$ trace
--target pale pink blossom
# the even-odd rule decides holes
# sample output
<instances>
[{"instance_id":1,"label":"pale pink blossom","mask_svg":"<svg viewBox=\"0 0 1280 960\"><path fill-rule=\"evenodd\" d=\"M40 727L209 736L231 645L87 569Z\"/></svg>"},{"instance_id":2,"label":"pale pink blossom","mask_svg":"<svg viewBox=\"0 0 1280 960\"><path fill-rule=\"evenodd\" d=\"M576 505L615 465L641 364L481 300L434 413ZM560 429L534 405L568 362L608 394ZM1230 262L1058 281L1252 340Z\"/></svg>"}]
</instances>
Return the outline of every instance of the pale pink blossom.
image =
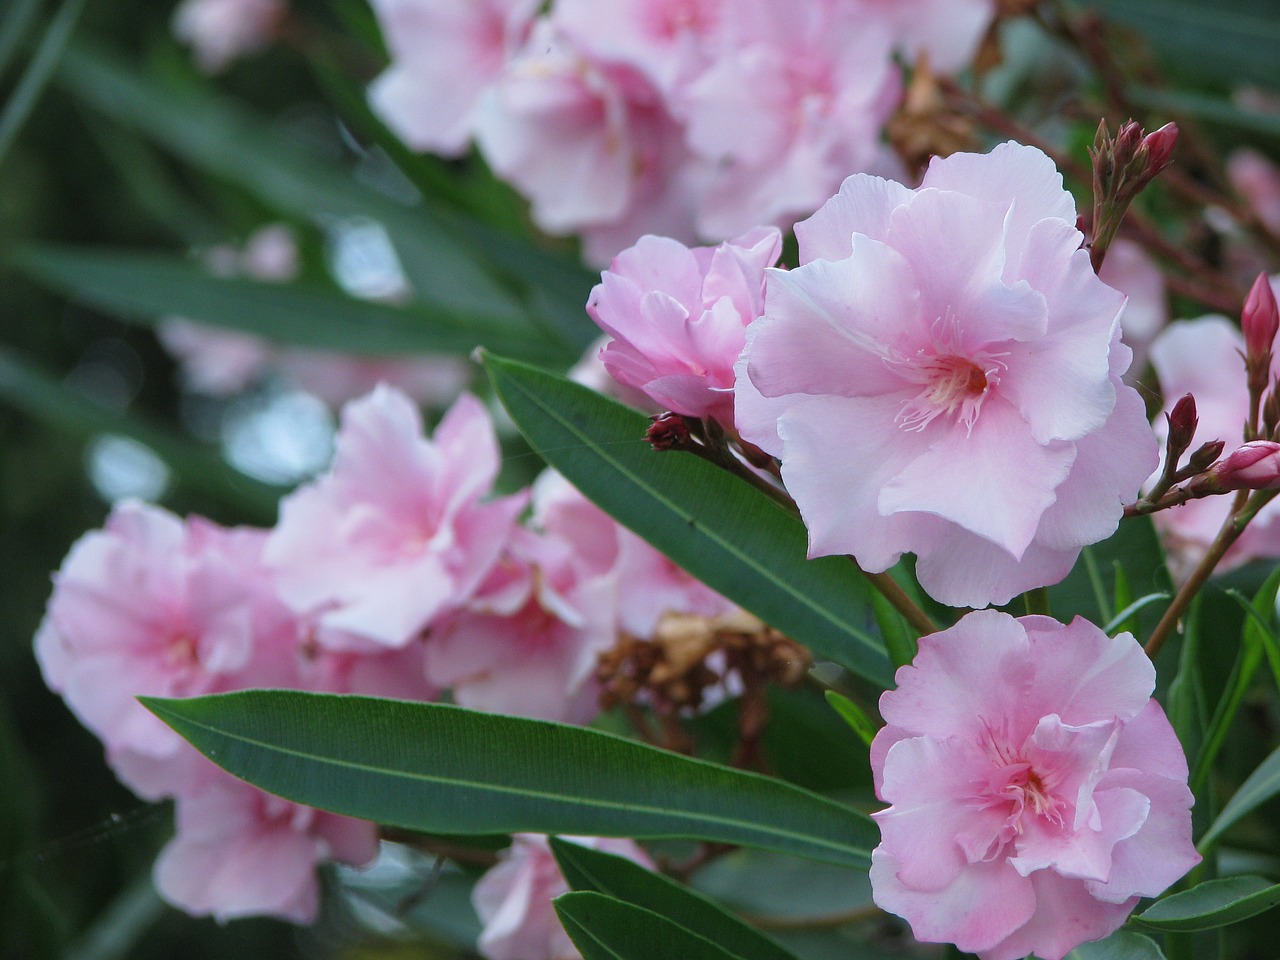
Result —
<instances>
[{"instance_id":1,"label":"pale pink blossom","mask_svg":"<svg viewBox=\"0 0 1280 960\"><path fill-rule=\"evenodd\" d=\"M287 4L281 0L186 0L173 12L172 29L177 38L192 47L198 66L206 73L219 73L236 59L260 52L271 42L279 23L287 13Z\"/></svg>"},{"instance_id":2,"label":"pale pink blossom","mask_svg":"<svg viewBox=\"0 0 1280 960\"><path fill-rule=\"evenodd\" d=\"M477 104L501 76L507 64L526 37L538 6L536 0L375 0L372 4L391 55L391 65L369 86L370 105L399 137L412 147L449 156L461 155L468 148L473 134Z\"/></svg>"},{"instance_id":3,"label":"pale pink blossom","mask_svg":"<svg viewBox=\"0 0 1280 960\"><path fill-rule=\"evenodd\" d=\"M519 495L485 503L499 467L499 452L491 421L481 402L466 394L443 417L431 440L424 437L420 412L405 395L382 385L367 397L349 403L342 411L334 461L328 473L282 500L279 522L267 544L263 559L276 571L280 595L297 613L313 618L320 644L336 649L407 646L439 617L460 608L471 598L499 558L525 500Z\"/></svg>"},{"instance_id":4,"label":"pale pink blossom","mask_svg":"<svg viewBox=\"0 0 1280 960\"><path fill-rule=\"evenodd\" d=\"M922 54L927 55L932 70L951 74L966 67L972 59L996 12L994 0L853 0L855 6L861 6L865 17L882 21L889 25L895 47L901 51L908 62L913 65ZM849 0L826 0L834 6Z\"/></svg>"},{"instance_id":5,"label":"pale pink blossom","mask_svg":"<svg viewBox=\"0 0 1280 960\"><path fill-rule=\"evenodd\" d=\"M1132 354L1118 339L1122 295L1096 279L1075 224L1075 205L1049 158L1036 149L1008 142L985 155L959 153L931 163L920 189L856 174L813 217L797 226L801 266L792 271L768 270L764 316L750 327L736 387L736 416L741 435L782 460L782 477L808 525L810 556L849 553L868 571L885 571L907 551L917 554L919 583L935 598L958 607L1005 603L1020 592L1058 581L1069 572L1083 546L1109 537L1159 456L1139 395L1120 381Z\"/></svg>"},{"instance_id":6,"label":"pale pink blossom","mask_svg":"<svg viewBox=\"0 0 1280 960\"><path fill-rule=\"evenodd\" d=\"M531 201L531 216L541 229L554 234L581 233L584 237L586 255L591 262L601 263L649 231L692 240L692 173L681 130L659 94L640 73L628 67L594 61L547 18L537 22L527 43L477 109L476 138L489 165Z\"/></svg>"},{"instance_id":7,"label":"pale pink blossom","mask_svg":"<svg viewBox=\"0 0 1280 960\"><path fill-rule=\"evenodd\" d=\"M1240 149L1233 152L1227 159L1227 173L1233 187L1264 224L1274 231L1280 231L1280 169L1261 153L1251 149Z\"/></svg>"},{"instance_id":8,"label":"pale pink blossom","mask_svg":"<svg viewBox=\"0 0 1280 960\"><path fill-rule=\"evenodd\" d=\"M673 239L648 236L617 256L589 297L587 311L600 327L613 337L601 354L602 363L618 382L645 392L659 407L688 416L714 418L732 427L734 366L744 346L746 327L763 312L764 272L781 254L781 236L775 228L757 228L717 247L688 248Z\"/></svg>"},{"instance_id":9,"label":"pale pink blossom","mask_svg":"<svg viewBox=\"0 0 1280 960\"><path fill-rule=\"evenodd\" d=\"M662 413L662 408L640 390L622 384L609 373L599 356L611 338L602 334L584 353L581 359L566 374L566 378L649 414Z\"/></svg>"},{"instance_id":10,"label":"pale pink blossom","mask_svg":"<svg viewBox=\"0 0 1280 960\"><path fill-rule=\"evenodd\" d=\"M166 901L192 915L211 915L221 922L250 915L270 915L301 924L315 921L319 905L318 863L329 859L361 867L377 856L377 826L369 823L290 803L231 777L202 760L209 769L201 790L178 798L176 806L176 835L161 852L154 868L155 888Z\"/></svg>"},{"instance_id":11,"label":"pale pink blossom","mask_svg":"<svg viewBox=\"0 0 1280 960\"><path fill-rule=\"evenodd\" d=\"M226 530L195 516L186 522L160 508L133 501L123 501L114 508L102 530L90 532L77 541L56 575L46 617L36 637L36 654L49 687L60 693L80 721L106 744L109 759L173 760L186 743L134 699L138 696L187 697L249 686L248 676L267 686L289 682L288 658L268 651L289 646L296 636L296 624L279 605L253 562L266 532L253 530ZM138 792L154 797L167 790L142 784Z\"/></svg>"},{"instance_id":12,"label":"pale pink blossom","mask_svg":"<svg viewBox=\"0 0 1280 960\"><path fill-rule=\"evenodd\" d=\"M1102 281L1124 294L1127 299L1121 318L1122 341L1134 352L1133 361L1125 377L1127 383L1137 384L1147 364L1147 354L1151 340L1170 322L1168 300L1162 270L1138 243L1119 237L1110 246L1099 276Z\"/></svg>"},{"instance_id":13,"label":"pale pink blossom","mask_svg":"<svg viewBox=\"0 0 1280 960\"><path fill-rule=\"evenodd\" d=\"M914 664L897 671L897 689L883 694L879 707L886 722L870 748L877 795L892 806L874 815L883 839L872 855L871 877L876 904L907 919L919 941L952 943L987 960L1017 960L1033 952L1043 960L1059 960L1081 942L1103 938L1120 926L1141 897L1158 896L1201 859L1193 847L1187 764L1177 737L1152 693L1156 676L1152 664L1129 633L1112 638L1080 617L1065 626L1047 617L1015 618L992 610L971 613L950 629L922 638Z\"/></svg>"},{"instance_id":14,"label":"pale pink blossom","mask_svg":"<svg viewBox=\"0 0 1280 960\"><path fill-rule=\"evenodd\" d=\"M891 36L887 26L850 4L807 3L790 5L748 0L728 17L712 64L683 88L676 110L686 123L686 141L712 178L698 193L698 234L715 239L736 236L758 224L787 224L819 207L851 172L869 170L878 160L880 131L898 101L902 83L890 53Z\"/></svg>"},{"instance_id":15,"label":"pale pink blossom","mask_svg":"<svg viewBox=\"0 0 1280 960\"><path fill-rule=\"evenodd\" d=\"M477 943L477 951L488 960L578 960L580 955L561 926L551 900L569 891L545 837L531 834L516 834L500 862L483 875L473 889L472 903L484 926ZM649 869L654 867L646 853L631 840L566 836L565 841L627 858Z\"/></svg>"},{"instance_id":16,"label":"pale pink blossom","mask_svg":"<svg viewBox=\"0 0 1280 960\"><path fill-rule=\"evenodd\" d=\"M1166 414L1184 393L1194 394L1199 422L1192 450L1207 442L1221 439L1225 444L1223 457L1229 457L1243 442L1243 428L1250 409L1244 359L1245 343L1240 329L1221 316L1209 316L1197 320L1173 322L1151 345L1150 357L1164 397ZM1183 579L1208 549L1230 510L1231 495L1202 498L1151 515L1165 547L1169 566L1176 579ZM1264 506L1220 561L1217 570L1225 572L1257 558L1280 558L1280 500ZM1156 417L1156 434L1162 438L1168 433L1164 416ZM1271 376L1280 375L1280 365L1273 360Z\"/></svg>"}]
</instances>

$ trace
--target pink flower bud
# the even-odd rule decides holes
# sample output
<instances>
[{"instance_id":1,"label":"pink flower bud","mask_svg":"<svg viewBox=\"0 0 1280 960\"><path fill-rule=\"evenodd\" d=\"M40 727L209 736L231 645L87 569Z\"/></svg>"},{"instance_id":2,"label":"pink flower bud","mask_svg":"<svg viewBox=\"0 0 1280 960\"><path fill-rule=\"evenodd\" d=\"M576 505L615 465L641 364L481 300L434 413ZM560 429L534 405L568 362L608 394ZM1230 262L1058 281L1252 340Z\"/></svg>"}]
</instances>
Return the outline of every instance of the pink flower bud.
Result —
<instances>
[{"instance_id":1,"label":"pink flower bud","mask_svg":"<svg viewBox=\"0 0 1280 960\"><path fill-rule=\"evenodd\" d=\"M1251 441L1240 446L1210 471L1210 477L1226 490L1252 489L1271 489L1280 488L1280 443L1269 441Z\"/></svg>"},{"instance_id":2,"label":"pink flower bud","mask_svg":"<svg viewBox=\"0 0 1280 960\"><path fill-rule=\"evenodd\" d=\"M1169 423L1168 446L1171 452L1175 451L1179 456L1191 445L1198 423L1198 418L1195 400L1192 394L1188 393L1177 401L1168 416Z\"/></svg>"},{"instance_id":3,"label":"pink flower bud","mask_svg":"<svg viewBox=\"0 0 1280 960\"><path fill-rule=\"evenodd\" d=\"M1245 339L1247 356L1251 358L1269 357L1280 325L1280 310L1266 273L1260 273L1246 299L1241 317L1241 321Z\"/></svg>"},{"instance_id":4,"label":"pink flower bud","mask_svg":"<svg viewBox=\"0 0 1280 960\"><path fill-rule=\"evenodd\" d=\"M1179 132L1175 123L1170 122L1144 137L1142 143L1148 154L1146 174L1147 178L1152 178L1170 163Z\"/></svg>"}]
</instances>

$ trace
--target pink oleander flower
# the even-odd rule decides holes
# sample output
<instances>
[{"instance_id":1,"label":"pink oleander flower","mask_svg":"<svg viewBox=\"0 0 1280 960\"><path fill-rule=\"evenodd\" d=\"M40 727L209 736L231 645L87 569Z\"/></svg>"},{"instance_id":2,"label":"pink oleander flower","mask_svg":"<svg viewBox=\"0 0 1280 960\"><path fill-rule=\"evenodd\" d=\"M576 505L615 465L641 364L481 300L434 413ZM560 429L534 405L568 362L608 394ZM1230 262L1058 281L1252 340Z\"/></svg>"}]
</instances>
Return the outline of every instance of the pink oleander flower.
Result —
<instances>
[{"instance_id":1,"label":"pink oleander flower","mask_svg":"<svg viewBox=\"0 0 1280 960\"><path fill-rule=\"evenodd\" d=\"M909 63L914 64L921 54L927 54L932 70L945 73L953 73L962 69L970 63L996 12L994 0L854 0L864 11L863 16L884 21L889 26L896 45ZM836 4L843 0L827 0Z\"/></svg>"},{"instance_id":2,"label":"pink oleander flower","mask_svg":"<svg viewBox=\"0 0 1280 960\"><path fill-rule=\"evenodd\" d=\"M424 438L420 412L403 394L382 385L366 397L348 404L342 411L334 461L328 473L282 500L280 519L267 544L263 559L276 573L280 596L296 613L313 619L319 644L334 649L404 648L437 619L466 605L493 568L509 538L526 499L519 495L485 503L499 467L499 451L490 418L479 400L464 394L445 415L431 439Z\"/></svg>"},{"instance_id":3,"label":"pink oleander flower","mask_svg":"<svg viewBox=\"0 0 1280 960\"><path fill-rule=\"evenodd\" d=\"M1244 423L1250 410L1244 356L1245 342L1241 330L1221 316L1208 316L1195 320L1174 322L1151 344L1150 357L1166 401L1164 412L1169 413L1178 399L1188 392L1194 395L1200 423L1191 450L1211 440L1224 440L1224 459L1242 445ZM1231 496L1216 496L1199 499L1151 515L1165 547L1168 563L1176 581L1184 578L1208 549L1230 510ZM1217 570L1224 572L1256 559L1280 557L1280 500L1263 507L1220 561ZM1166 433L1165 417L1157 416L1154 429L1162 440ZM1273 358L1270 376L1280 375L1280 364Z\"/></svg>"},{"instance_id":4,"label":"pink oleander flower","mask_svg":"<svg viewBox=\"0 0 1280 960\"><path fill-rule=\"evenodd\" d=\"M871 880L876 904L907 919L919 941L952 943L987 960L1017 960L1033 952L1043 960L1058 960L1083 941L1099 939L1119 928L1140 898L1158 896L1201 859L1193 847L1187 761L1160 704L1151 699L1155 670L1131 634L1111 638L1080 617L1065 626L1049 618L984 611L969 614L950 629L922 638L914 664L897 671L898 688L883 695L879 706L886 723L871 746L877 796L892 806L874 815L883 839L872 855Z\"/></svg>"},{"instance_id":5,"label":"pink oleander flower","mask_svg":"<svg viewBox=\"0 0 1280 960\"><path fill-rule=\"evenodd\" d=\"M1227 173L1232 185L1246 203L1271 230L1280 230L1280 169L1262 154L1254 150L1245 148L1232 152L1227 161Z\"/></svg>"},{"instance_id":6,"label":"pink oleander flower","mask_svg":"<svg viewBox=\"0 0 1280 960\"><path fill-rule=\"evenodd\" d=\"M173 12L172 31L178 39L192 47L198 67L206 73L218 73L236 59L259 52L269 44L279 23L287 13L287 4L281 0L186 0Z\"/></svg>"},{"instance_id":7,"label":"pink oleander flower","mask_svg":"<svg viewBox=\"0 0 1280 960\"><path fill-rule=\"evenodd\" d=\"M613 337L600 355L605 367L619 383L644 392L662 408L693 417L710 417L732 427L734 367L745 343L746 327L763 312L764 270L778 261L782 238L775 228L758 228L717 247L688 248L673 239L648 236L617 256L589 297L587 311L600 327Z\"/></svg>"},{"instance_id":8,"label":"pink oleander flower","mask_svg":"<svg viewBox=\"0 0 1280 960\"><path fill-rule=\"evenodd\" d=\"M477 109L476 139L489 165L530 200L533 220L550 234L582 233L585 256L593 263L603 263L644 233L660 233L692 240L692 170L680 127L669 113L661 96L640 73L628 67L595 60L557 27L554 17L537 21L525 46Z\"/></svg>"},{"instance_id":9,"label":"pink oleander flower","mask_svg":"<svg viewBox=\"0 0 1280 960\"><path fill-rule=\"evenodd\" d=\"M372 5L392 57L391 66L370 85L369 103L389 127L411 147L452 157L465 153L473 136L477 104L499 79L508 62L526 38L538 6L536 0L373 0Z\"/></svg>"},{"instance_id":10,"label":"pink oleander flower","mask_svg":"<svg viewBox=\"0 0 1280 960\"><path fill-rule=\"evenodd\" d=\"M1069 573L1082 547L1108 537L1159 455L1138 394L1120 381L1132 354L1118 339L1123 296L1095 277L1075 225L1076 209L1050 159L1036 149L1008 142L983 155L961 153L932 162L918 190L868 175L854 175L812 218L797 225L801 265L793 271L768 270L764 316L750 326L736 386L736 417L741 436L781 459L783 479L808 525L810 556L851 553L866 571L884 571L906 552L916 553L919 582L932 597L955 606L1001 605L1025 590L1056 582Z\"/></svg>"},{"instance_id":11,"label":"pink oleander flower","mask_svg":"<svg viewBox=\"0 0 1280 960\"><path fill-rule=\"evenodd\" d=\"M686 122L685 141L703 163L710 181L699 190L697 226L700 236L719 239L738 235L758 224L787 224L819 207L851 172L871 170L880 158L880 131L899 100L902 82L892 59L889 27L852 4L810 2L799 4L749 2L726 18L713 61L676 96L676 113Z\"/></svg>"},{"instance_id":12,"label":"pink oleander flower","mask_svg":"<svg viewBox=\"0 0 1280 960\"><path fill-rule=\"evenodd\" d=\"M561 926L551 901L569 889L561 874L544 836L529 834L516 834L500 862L483 875L473 889L472 902L484 926L477 943L477 951L488 960L579 960L580 955ZM643 850L630 840L566 836L564 839L580 845L625 857L650 869L654 866Z\"/></svg>"},{"instance_id":13,"label":"pink oleander flower","mask_svg":"<svg viewBox=\"0 0 1280 960\"><path fill-rule=\"evenodd\" d=\"M1118 237L1108 249L1099 277L1103 282L1125 295L1127 299L1121 318L1122 341L1133 351L1133 360L1125 376L1126 382L1136 386L1147 364L1149 346L1154 337L1168 324L1170 317L1163 274L1159 266L1138 243Z\"/></svg>"},{"instance_id":14,"label":"pink oleander flower","mask_svg":"<svg viewBox=\"0 0 1280 960\"><path fill-rule=\"evenodd\" d=\"M243 916L268 915L304 924L315 921L319 904L319 884L316 867L327 859L362 867L377 855L378 838L375 824L292 804L231 777L201 759L208 769L200 790L179 797L176 806L176 835L160 854L154 869L155 888L166 901L192 915L211 915L221 922Z\"/></svg>"},{"instance_id":15,"label":"pink oleander flower","mask_svg":"<svg viewBox=\"0 0 1280 960\"><path fill-rule=\"evenodd\" d=\"M110 762L149 764L176 762L186 742L137 702L136 696L186 697L247 687L250 677L267 686L289 683L288 659L269 652L294 642L297 627L275 600L254 562L266 533L254 530L226 530L196 516L186 522L162 509L135 501L123 501L114 508L102 530L87 533L75 544L54 579L54 591L34 645L47 684L64 698L79 720L105 743ZM138 792L153 798L164 790L140 782Z\"/></svg>"}]
</instances>

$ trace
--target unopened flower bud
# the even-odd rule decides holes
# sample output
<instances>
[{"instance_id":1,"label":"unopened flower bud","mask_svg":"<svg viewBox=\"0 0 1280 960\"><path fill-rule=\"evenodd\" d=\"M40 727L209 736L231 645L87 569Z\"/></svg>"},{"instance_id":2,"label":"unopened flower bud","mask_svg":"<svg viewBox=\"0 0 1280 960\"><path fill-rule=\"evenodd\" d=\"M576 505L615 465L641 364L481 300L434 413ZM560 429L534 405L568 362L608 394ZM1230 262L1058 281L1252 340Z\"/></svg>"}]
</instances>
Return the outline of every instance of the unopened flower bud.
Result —
<instances>
[{"instance_id":1,"label":"unopened flower bud","mask_svg":"<svg viewBox=\"0 0 1280 960\"><path fill-rule=\"evenodd\" d=\"M1179 132L1175 123L1170 122L1144 137L1142 143L1147 152L1146 178L1150 179L1154 177L1170 163Z\"/></svg>"},{"instance_id":2,"label":"unopened flower bud","mask_svg":"<svg viewBox=\"0 0 1280 960\"><path fill-rule=\"evenodd\" d=\"M1198 423L1196 404L1193 395L1188 393L1179 399L1167 417L1169 425L1167 444L1168 462L1174 464L1189 447L1193 439Z\"/></svg>"},{"instance_id":3,"label":"unopened flower bud","mask_svg":"<svg viewBox=\"0 0 1280 960\"><path fill-rule=\"evenodd\" d=\"M1131 119L1121 125L1116 135L1114 146L1115 166L1121 170L1130 163L1136 155L1140 146L1144 143L1142 126L1135 121Z\"/></svg>"},{"instance_id":4,"label":"unopened flower bud","mask_svg":"<svg viewBox=\"0 0 1280 960\"><path fill-rule=\"evenodd\" d=\"M1267 275L1260 273L1247 296L1241 316L1241 320L1246 346L1247 358L1260 358L1265 355L1269 360L1280 323L1280 310Z\"/></svg>"},{"instance_id":5,"label":"unopened flower bud","mask_svg":"<svg viewBox=\"0 0 1280 960\"><path fill-rule=\"evenodd\" d=\"M646 433L646 438L654 450L687 449L691 444L691 433L686 416L671 412L665 412L651 418L651 424Z\"/></svg>"},{"instance_id":6,"label":"unopened flower bud","mask_svg":"<svg viewBox=\"0 0 1280 960\"><path fill-rule=\"evenodd\" d=\"M1205 443L1192 454L1189 460L1188 469L1188 474L1196 474L1208 469L1221 455L1225 447L1225 442L1221 440L1216 440Z\"/></svg>"},{"instance_id":7,"label":"unopened flower bud","mask_svg":"<svg viewBox=\"0 0 1280 960\"><path fill-rule=\"evenodd\" d=\"M1280 488L1280 443L1269 441L1251 441L1240 446L1209 472L1210 479L1225 490L1256 489L1260 490Z\"/></svg>"}]
</instances>

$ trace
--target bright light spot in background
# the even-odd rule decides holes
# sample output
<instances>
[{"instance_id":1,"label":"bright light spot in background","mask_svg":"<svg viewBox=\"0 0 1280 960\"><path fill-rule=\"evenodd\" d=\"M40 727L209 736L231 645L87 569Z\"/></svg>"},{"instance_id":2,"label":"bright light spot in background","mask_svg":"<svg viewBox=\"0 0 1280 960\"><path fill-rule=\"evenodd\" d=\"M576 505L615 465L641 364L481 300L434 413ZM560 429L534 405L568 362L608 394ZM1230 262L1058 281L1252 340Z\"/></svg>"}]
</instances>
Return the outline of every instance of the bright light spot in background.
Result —
<instances>
[{"instance_id":1,"label":"bright light spot in background","mask_svg":"<svg viewBox=\"0 0 1280 960\"><path fill-rule=\"evenodd\" d=\"M347 218L328 221L325 225L331 271L341 287L351 296L369 300L397 299L407 295L409 288L393 246L385 230L375 221L365 218Z\"/></svg>"},{"instance_id":2,"label":"bright light spot in background","mask_svg":"<svg viewBox=\"0 0 1280 960\"><path fill-rule=\"evenodd\" d=\"M87 470L90 479L100 496L109 503L132 497L150 501L157 501L168 488L171 477L168 467L150 448L132 439L116 435L102 435L94 440L86 451Z\"/></svg>"},{"instance_id":3,"label":"bright light spot in background","mask_svg":"<svg viewBox=\"0 0 1280 960\"><path fill-rule=\"evenodd\" d=\"M233 402L226 411L221 428L223 452L228 461L243 473L266 482L287 485L298 483L313 476L325 467L331 458L335 428L331 411L319 400L303 391L259 393Z\"/></svg>"}]
</instances>

